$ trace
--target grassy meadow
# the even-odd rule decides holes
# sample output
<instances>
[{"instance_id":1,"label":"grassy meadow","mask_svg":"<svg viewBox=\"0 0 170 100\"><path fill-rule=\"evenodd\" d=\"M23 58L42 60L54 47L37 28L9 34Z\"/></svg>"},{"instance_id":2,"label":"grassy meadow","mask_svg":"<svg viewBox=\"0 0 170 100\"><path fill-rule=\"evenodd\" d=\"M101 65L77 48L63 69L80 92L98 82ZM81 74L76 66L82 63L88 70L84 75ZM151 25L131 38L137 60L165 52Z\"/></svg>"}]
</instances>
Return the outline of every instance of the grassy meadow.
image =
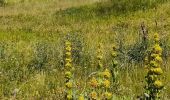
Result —
<instances>
[{"instance_id":1,"label":"grassy meadow","mask_svg":"<svg viewBox=\"0 0 170 100\"><path fill-rule=\"evenodd\" d=\"M162 56L163 60L163 63L161 67L164 71L162 79L165 86L161 93L161 100L170 100L170 52L170 0L90 0L4 0L6 1L0 0L0 99L5 100L64 100L65 89L64 66L64 57L65 41L68 39L72 44L72 53L73 65L75 69L74 74L75 90L74 94L77 96L82 93L87 99L89 87L88 85L89 79L89 75L97 71L97 49L99 44L102 43L103 60L102 60L104 67L110 67L112 62L111 52L113 43L119 49L117 50L118 56L116 59L118 61L117 76L116 83L112 84L111 89L113 96L113 100L139 100L136 98L146 93L144 88L146 84L145 79L147 72L144 67L145 65L143 60L146 52L150 50L153 44L153 34L157 32L160 37L160 45L163 50ZM148 49L140 49L143 45L143 34L142 25L144 25L147 33L148 45Z\"/></svg>"}]
</instances>

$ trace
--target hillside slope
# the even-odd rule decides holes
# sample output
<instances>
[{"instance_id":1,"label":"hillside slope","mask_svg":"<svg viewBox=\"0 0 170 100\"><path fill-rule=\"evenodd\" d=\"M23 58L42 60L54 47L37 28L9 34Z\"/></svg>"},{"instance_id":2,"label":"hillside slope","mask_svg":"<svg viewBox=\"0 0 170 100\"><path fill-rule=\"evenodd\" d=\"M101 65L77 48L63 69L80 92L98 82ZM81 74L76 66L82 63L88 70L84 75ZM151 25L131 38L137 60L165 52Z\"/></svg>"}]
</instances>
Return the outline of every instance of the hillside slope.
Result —
<instances>
[{"instance_id":1,"label":"hillside slope","mask_svg":"<svg viewBox=\"0 0 170 100\"><path fill-rule=\"evenodd\" d=\"M160 2L152 3L147 5L135 3L123 2L118 3L105 0L26 0L20 0L13 2L16 0L9 0L8 4L0 8L0 84L0 99L14 99L12 98L21 99L54 99L58 98L62 100L64 92L63 53L65 39L68 38L73 42L73 52L74 65L76 69L76 80L79 84L79 92L83 91L83 85L85 85L86 78L90 73L94 71L94 65L96 65L97 47L98 43L102 43L104 52L103 57L105 66L109 66L111 62L110 51L111 53L111 44L116 44L119 48L119 56L118 60L120 68L118 69L120 74L118 87L113 87L112 86L115 98L130 100L135 99L144 92L145 81L144 83L146 73L144 70L142 61L144 56L139 53L140 49L142 36L141 25L144 24L148 30L148 39L152 40L153 33L157 32L160 34L161 42L161 46L163 49L163 57L164 61L163 68L165 77L164 81L166 89L161 93L164 100L170 99L170 87L169 89L170 75L169 61L170 51L170 2L167 0L164 3ZM151 45L152 41L147 44ZM138 5L133 4L140 4Z\"/></svg>"}]
</instances>

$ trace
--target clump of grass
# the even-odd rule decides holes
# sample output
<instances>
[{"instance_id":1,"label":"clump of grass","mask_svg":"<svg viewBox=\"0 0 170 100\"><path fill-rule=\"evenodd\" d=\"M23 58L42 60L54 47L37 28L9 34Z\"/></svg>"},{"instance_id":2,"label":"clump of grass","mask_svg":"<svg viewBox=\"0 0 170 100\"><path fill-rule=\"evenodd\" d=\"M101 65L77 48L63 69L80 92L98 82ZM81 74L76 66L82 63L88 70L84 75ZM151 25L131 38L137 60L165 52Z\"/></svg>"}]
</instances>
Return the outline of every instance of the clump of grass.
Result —
<instances>
[{"instance_id":1,"label":"clump of grass","mask_svg":"<svg viewBox=\"0 0 170 100\"><path fill-rule=\"evenodd\" d=\"M159 37L158 33L155 33L154 38L154 43L155 43L148 57L146 57L146 60L145 58L147 66L146 67L148 70L147 74L146 79L147 84L146 89L148 96L149 97L145 97L150 99L148 100L155 100L161 97L160 96L161 89L163 89L163 87L164 87L162 82L161 80L161 76L163 73L163 69L162 71L161 66L163 61L161 57L162 55L162 49L159 44Z\"/></svg>"}]
</instances>

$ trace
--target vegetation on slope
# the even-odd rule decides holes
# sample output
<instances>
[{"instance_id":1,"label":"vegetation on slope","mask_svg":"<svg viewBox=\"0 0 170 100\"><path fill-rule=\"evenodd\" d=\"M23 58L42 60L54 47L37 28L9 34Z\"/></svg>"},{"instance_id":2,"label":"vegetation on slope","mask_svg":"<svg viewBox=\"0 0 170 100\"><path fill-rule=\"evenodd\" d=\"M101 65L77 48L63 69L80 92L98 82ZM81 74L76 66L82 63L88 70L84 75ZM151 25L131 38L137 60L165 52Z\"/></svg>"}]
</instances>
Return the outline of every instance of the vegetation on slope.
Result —
<instances>
[{"instance_id":1,"label":"vegetation on slope","mask_svg":"<svg viewBox=\"0 0 170 100\"><path fill-rule=\"evenodd\" d=\"M170 91L168 82L170 81L170 70L168 66L169 62L169 58L170 42L169 38L170 28L170 5L169 1L164 3L160 2L155 2L155 0L143 0L143 2L136 0L131 0L130 3L126 0L119 0L120 2L116 0L99 3L92 3L92 0L88 0L85 2L81 0L75 0L71 1L63 0L42 1L38 0L36 3L35 1L13 2L9 3L3 7L0 7L0 82L0 98L3 99L15 98L19 99L23 98L28 99L55 98L63 98L64 87L63 58L63 52L65 36L69 33L69 37L74 46L73 51L73 58L76 70L75 73L77 83L81 83L77 86L80 93L82 90L87 76L94 71L94 67L96 64L96 47L100 41L104 44L103 52L104 51L103 58L105 66L109 66L112 61L108 53L111 51L110 44L115 43L119 48L119 55L118 62L120 62L119 69L119 84L116 84L116 87L112 87L116 97L123 99L123 98L130 99L135 98L144 91L144 77L146 74L143 69L142 59L138 59L137 57L141 57L140 45L142 45L141 24L144 22L149 32L148 37L152 40L152 33L156 32L160 33L161 42L161 46L163 49L163 55L164 59L163 70L165 70L165 77L164 81L166 89L161 96L165 99L169 98ZM152 41L148 44L151 45Z\"/></svg>"}]
</instances>

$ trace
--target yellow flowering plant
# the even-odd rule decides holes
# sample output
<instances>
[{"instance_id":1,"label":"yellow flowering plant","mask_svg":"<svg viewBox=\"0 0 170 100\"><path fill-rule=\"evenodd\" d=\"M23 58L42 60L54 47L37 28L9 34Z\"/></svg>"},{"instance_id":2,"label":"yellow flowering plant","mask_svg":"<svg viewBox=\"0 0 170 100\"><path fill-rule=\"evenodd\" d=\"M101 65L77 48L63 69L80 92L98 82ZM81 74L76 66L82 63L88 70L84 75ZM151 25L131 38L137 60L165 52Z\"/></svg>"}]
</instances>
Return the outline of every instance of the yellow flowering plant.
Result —
<instances>
[{"instance_id":1,"label":"yellow flowering plant","mask_svg":"<svg viewBox=\"0 0 170 100\"><path fill-rule=\"evenodd\" d=\"M66 78L65 84L66 90L65 88L66 94L65 99L68 100L73 100L73 96L74 98L73 93L73 74L74 76L73 69L74 69L72 65L72 57L70 56L72 56L71 52L72 48L71 46L71 42L67 40L65 43L65 80Z\"/></svg>"},{"instance_id":2,"label":"yellow flowering plant","mask_svg":"<svg viewBox=\"0 0 170 100\"><path fill-rule=\"evenodd\" d=\"M100 43L97 50L97 58L96 56L97 60L97 73L95 77L92 77L91 81L89 82L91 87L89 97L90 100L96 100L101 97L99 97L100 95L102 90L101 89L102 77L102 75L101 72L102 74L101 70L103 69L102 58L103 60L102 52L101 48L102 46Z\"/></svg>"},{"instance_id":3,"label":"yellow flowering plant","mask_svg":"<svg viewBox=\"0 0 170 100\"><path fill-rule=\"evenodd\" d=\"M158 33L155 33L154 36L154 43L155 43L153 47L152 48L150 55L147 56L148 60L146 64L148 71L147 69L147 74L145 78L146 78L147 86L145 88L149 97L146 97L146 99L150 100L154 100L160 98L159 94L160 94L162 87L163 89L163 84L161 80L161 75L163 74L163 70L161 69L161 65L163 61L161 56L162 54L162 49L159 44L159 37Z\"/></svg>"}]
</instances>

